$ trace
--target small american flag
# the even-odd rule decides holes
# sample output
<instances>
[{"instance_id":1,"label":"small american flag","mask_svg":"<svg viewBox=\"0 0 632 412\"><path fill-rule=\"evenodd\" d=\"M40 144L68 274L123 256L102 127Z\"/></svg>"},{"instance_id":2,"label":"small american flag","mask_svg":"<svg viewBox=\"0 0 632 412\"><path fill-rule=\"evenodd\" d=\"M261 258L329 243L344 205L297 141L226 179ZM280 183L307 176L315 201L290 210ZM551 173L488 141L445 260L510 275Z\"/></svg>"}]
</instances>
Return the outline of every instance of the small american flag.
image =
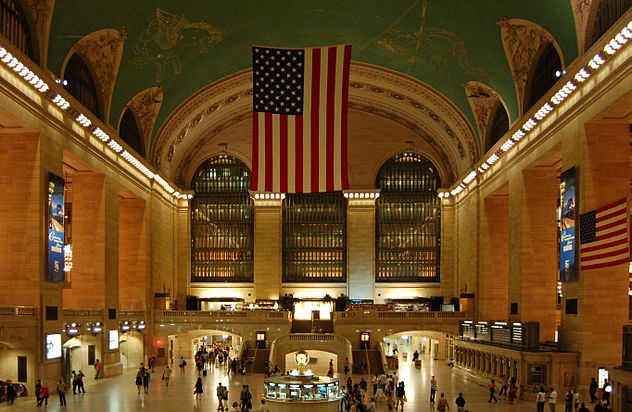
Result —
<instances>
[{"instance_id":1,"label":"small american flag","mask_svg":"<svg viewBox=\"0 0 632 412\"><path fill-rule=\"evenodd\" d=\"M351 44L318 48L282 49L254 46L252 50L253 60L253 132L252 191L295 193L326 192L348 189L347 152L347 124L349 73L351 54Z\"/></svg>"},{"instance_id":2,"label":"small american flag","mask_svg":"<svg viewBox=\"0 0 632 412\"><path fill-rule=\"evenodd\" d=\"M628 212L627 199L624 198L614 203L580 215L580 262L582 271L613 266L629 262L628 224L627 219Z\"/></svg>"}]
</instances>

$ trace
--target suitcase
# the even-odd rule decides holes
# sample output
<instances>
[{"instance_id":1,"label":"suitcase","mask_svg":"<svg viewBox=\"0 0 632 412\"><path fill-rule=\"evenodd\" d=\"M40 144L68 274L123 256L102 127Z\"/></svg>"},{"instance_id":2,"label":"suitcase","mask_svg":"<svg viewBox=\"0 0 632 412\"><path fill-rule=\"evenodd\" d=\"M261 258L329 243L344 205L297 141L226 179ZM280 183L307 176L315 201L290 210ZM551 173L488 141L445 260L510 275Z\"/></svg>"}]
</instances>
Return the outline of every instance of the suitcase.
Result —
<instances>
[{"instance_id":1,"label":"suitcase","mask_svg":"<svg viewBox=\"0 0 632 412\"><path fill-rule=\"evenodd\" d=\"M207 369L203 370L203 376L206 377L207 375L207 370L205 370Z\"/></svg>"}]
</instances>

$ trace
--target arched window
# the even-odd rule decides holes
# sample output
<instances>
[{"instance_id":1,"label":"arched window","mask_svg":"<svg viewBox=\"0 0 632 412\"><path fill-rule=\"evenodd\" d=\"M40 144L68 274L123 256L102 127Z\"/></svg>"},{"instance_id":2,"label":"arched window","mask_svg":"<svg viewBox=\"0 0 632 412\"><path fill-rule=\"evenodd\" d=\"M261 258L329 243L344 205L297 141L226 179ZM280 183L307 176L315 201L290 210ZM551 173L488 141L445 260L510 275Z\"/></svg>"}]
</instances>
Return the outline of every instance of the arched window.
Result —
<instances>
[{"instance_id":1,"label":"arched window","mask_svg":"<svg viewBox=\"0 0 632 412\"><path fill-rule=\"evenodd\" d=\"M587 42L586 49L593 45L608 29L632 7L632 0L601 0L598 8L596 17L593 28L591 41Z\"/></svg>"},{"instance_id":2,"label":"arched window","mask_svg":"<svg viewBox=\"0 0 632 412\"><path fill-rule=\"evenodd\" d=\"M346 213L347 205L346 200L341 192L332 193L296 194L288 194L283 203L283 282L346 282Z\"/></svg>"},{"instance_id":3,"label":"arched window","mask_svg":"<svg viewBox=\"0 0 632 412\"><path fill-rule=\"evenodd\" d=\"M499 101L496 106L496 108L489 124L487 132L488 137L487 138L486 151L490 149L509 129L509 119L506 111L502 103Z\"/></svg>"},{"instance_id":4,"label":"arched window","mask_svg":"<svg viewBox=\"0 0 632 412\"><path fill-rule=\"evenodd\" d=\"M34 61L38 62L34 52L28 24L26 18L18 1L12 0L0 0L0 32L15 46Z\"/></svg>"},{"instance_id":5,"label":"arched window","mask_svg":"<svg viewBox=\"0 0 632 412\"><path fill-rule=\"evenodd\" d=\"M429 160L417 154L405 153L393 157L382 166L377 177L377 185L382 191L377 201L376 222L376 282L438 282L440 278L440 206L437 190L440 186L440 179L437 170Z\"/></svg>"},{"instance_id":6,"label":"arched window","mask_svg":"<svg viewBox=\"0 0 632 412\"><path fill-rule=\"evenodd\" d=\"M65 87L69 92L75 98L94 115L102 119L102 116L100 108L99 95L91 73L85 62L77 54L73 54L65 68L64 75L64 79L67 83Z\"/></svg>"},{"instance_id":7,"label":"arched window","mask_svg":"<svg viewBox=\"0 0 632 412\"><path fill-rule=\"evenodd\" d=\"M555 83L558 79L556 72L562 70L560 56L552 43L549 43L547 47L541 52L540 56L535 65L531 77L530 81L525 89L523 113L528 111Z\"/></svg>"},{"instance_id":8,"label":"arched window","mask_svg":"<svg viewBox=\"0 0 632 412\"><path fill-rule=\"evenodd\" d=\"M133 113L130 109L126 109L122 117L119 127L119 134L122 139L140 155L144 157L144 149L143 140L135 117Z\"/></svg>"},{"instance_id":9,"label":"arched window","mask_svg":"<svg viewBox=\"0 0 632 412\"><path fill-rule=\"evenodd\" d=\"M236 158L224 154L205 161L195 173L192 184L195 194L192 201L191 214L192 256L191 278L192 282L252 282L254 277L254 211L253 202L249 194L251 174L246 165Z\"/></svg>"}]
</instances>

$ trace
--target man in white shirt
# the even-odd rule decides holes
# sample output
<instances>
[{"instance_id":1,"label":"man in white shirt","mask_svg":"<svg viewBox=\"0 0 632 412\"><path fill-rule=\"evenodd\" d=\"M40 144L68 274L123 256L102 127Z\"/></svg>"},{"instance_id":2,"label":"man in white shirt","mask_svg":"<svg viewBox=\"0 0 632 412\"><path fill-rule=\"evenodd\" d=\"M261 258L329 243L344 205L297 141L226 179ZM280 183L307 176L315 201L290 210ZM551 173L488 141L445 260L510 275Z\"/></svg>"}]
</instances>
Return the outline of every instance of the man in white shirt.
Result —
<instances>
[{"instance_id":1,"label":"man in white shirt","mask_svg":"<svg viewBox=\"0 0 632 412\"><path fill-rule=\"evenodd\" d=\"M546 399L546 395L543 387L540 387L539 391L538 391L536 396L537 408L537 412L544 412L544 406Z\"/></svg>"},{"instance_id":2,"label":"man in white shirt","mask_svg":"<svg viewBox=\"0 0 632 412\"><path fill-rule=\"evenodd\" d=\"M549 404L550 412L555 412L555 409L557 397L557 393L553 387L551 387L551 391L548 398L549 398Z\"/></svg>"}]
</instances>

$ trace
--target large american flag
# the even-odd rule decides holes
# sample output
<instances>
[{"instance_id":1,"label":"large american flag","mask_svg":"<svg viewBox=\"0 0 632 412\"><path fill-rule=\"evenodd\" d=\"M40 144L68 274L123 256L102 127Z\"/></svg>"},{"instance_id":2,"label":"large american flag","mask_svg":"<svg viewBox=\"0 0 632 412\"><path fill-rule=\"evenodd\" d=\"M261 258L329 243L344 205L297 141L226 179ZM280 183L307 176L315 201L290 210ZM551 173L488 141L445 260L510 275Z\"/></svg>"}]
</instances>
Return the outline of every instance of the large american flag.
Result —
<instances>
[{"instance_id":1,"label":"large american flag","mask_svg":"<svg viewBox=\"0 0 632 412\"><path fill-rule=\"evenodd\" d=\"M348 189L347 152L347 125L349 73L351 54L351 44L318 48L284 49L253 46L252 50L253 58L253 132L252 191L295 193L326 192Z\"/></svg>"},{"instance_id":2,"label":"large american flag","mask_svg":"<svg viewBox=\"0 0 632 412\"><path fill-rule=\"evenodd\" d=\"M616 202L581 215L580 220L580 262L582 270L594 269L629 263L629 248L627 214L628 216L627 199L624 198Z\"/></svg>"}]
</instances>

